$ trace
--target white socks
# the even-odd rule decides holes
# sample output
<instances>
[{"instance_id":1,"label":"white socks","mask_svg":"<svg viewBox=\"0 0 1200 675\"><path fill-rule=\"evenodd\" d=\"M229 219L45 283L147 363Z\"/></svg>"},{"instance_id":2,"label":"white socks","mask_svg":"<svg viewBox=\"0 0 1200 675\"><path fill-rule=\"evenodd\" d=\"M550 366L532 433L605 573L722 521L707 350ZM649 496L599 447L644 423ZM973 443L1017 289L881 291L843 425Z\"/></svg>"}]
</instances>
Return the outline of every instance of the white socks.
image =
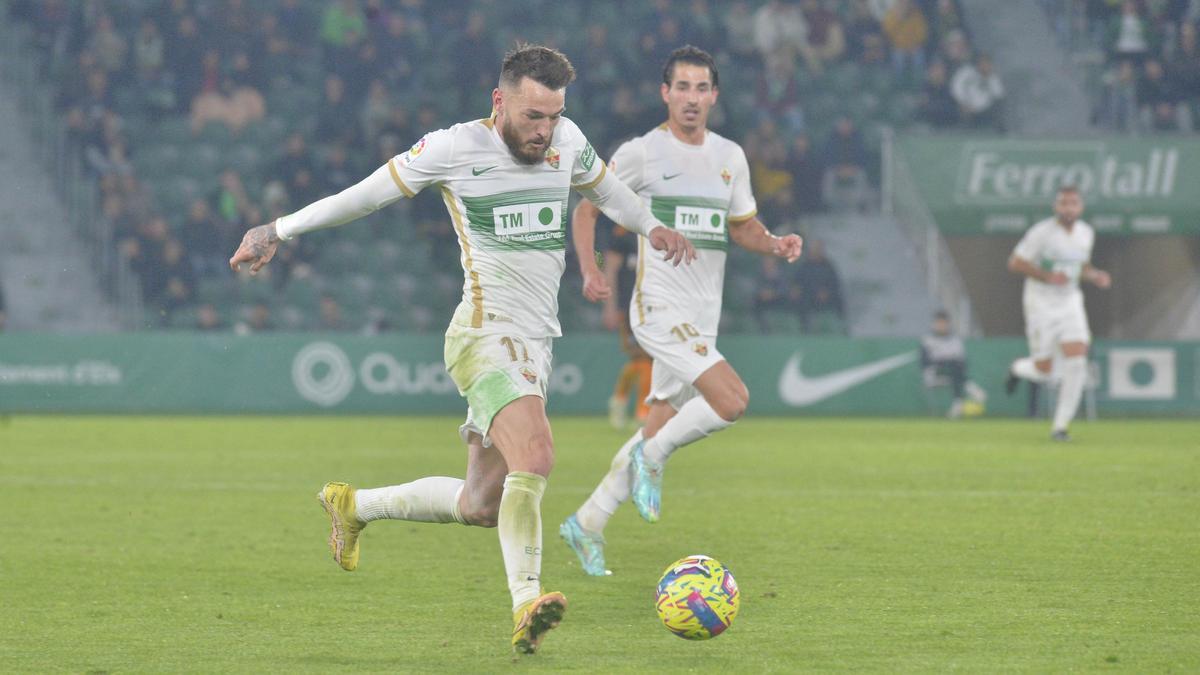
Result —
<instances>
[{"instance_id":1,"label":"white socks","mask_svg":"<svg viewBox=\"0 0 1200 675\"><path fill-rule=\"evenodd\" d=\"M1064 357L1060 363L1061 381L1054 418L1053 427L1055 431L1066 430L1076 413L1081 397L1087 374L1087 360L1085 356Z\"/></svg>"},{"instance_id":2,"label":"white socks","mask_svg":"<svg viewBox=\"0 0 1200 675\"><path fill-rule=\"evenodd\" d=\"M1038 370L1032 357L1017 358L1010 367L1010 372L1020 378L1037 383L1044 383L1050 380L1050 375L1042 372Z\"/></svg>"},{"instance_id":3,"label":"white socks","mask_svg":"<svg viewBox=\"0 0 1200 675\"><path fill-rule=\"evenodd\" d=\"M612 460L609 471L591 495L575 514L582 529L589 532L598 534L603 531L608 521L622 502L626 501L630 496L631 484L628 467L630 454L635 444L644 438L640 428L621 448Z\"/></svg>"},{"instance_id":4,"label":"white socks","mask_svg":"<svg viewBox=\"0 0 1200 675\"><path fill-rule=\"evenodd\" d=\"M438 523L456 522L465 524L459 511L458 501L465 482L461 479L446 477L427 477L406 484L373 489L360 489L355 491L356 510L359 520L366 522L375 520L388 519Z\"/></svg>"},{"instance_id":5,"label":"white socks","mask_svg":"<svg viewBox=\"0 0 1200 675\"><path fill-rule=\"evenodd\" d=\"M542 532L540 512L540 503L546 487L546 478L534 473L514 471L506 476L499 509L497 526L514 612L522 605L535 599L540 595L540 574L542 551Z\"/></svg>"},{"instance_id":6,"label":"white socks","mask_svg":"<svg viewBox=\"0 0 1200 675\"><path fill-rule=\"evenodd\" d=\"M646 441L643 452L646 460L662 465L675 450L728 427L734 423L719 416L702 396L696 396L684 404L675 416L670 419L652 439Z\"/></svg>"},{"instance_id":7,"label":"white socks","mask_svg":"<svg viewBox=\"0 0 1200 675\"><path fill-rule=\"evenodd\" d=\"M1038 371L1032 358L1028 357L1017 359L1010 368L1011 372L1018 377L1038 383L1046 383L1057 379L1059 387L1057 401L1052 429L1057 431L1066 429L1075 416L1079 405L1087 375L1087 356L1074 356L1059 358L1057 366L1057 373L1053 376Z\"/></svg>"},{"instance_id":8,"label":"white socks","mask_svg":"<svg viewBox=\"0 0 1200 675\"><path fill-rule=\"evenodd\" d=\"M497 527L514 611L521 605L537 598L541 593L540 580L542 537L540 504L546 485L546 478L536 474L524 472L510 472L506 478L499 508ZM462 479L443 477L427 477L406 484L375 489L360 489L355 492L357 517L364 522L387 519L440 523L457 522L465 524L459 510L458 501L465 483Z\"/></svg>"}]
</instances>

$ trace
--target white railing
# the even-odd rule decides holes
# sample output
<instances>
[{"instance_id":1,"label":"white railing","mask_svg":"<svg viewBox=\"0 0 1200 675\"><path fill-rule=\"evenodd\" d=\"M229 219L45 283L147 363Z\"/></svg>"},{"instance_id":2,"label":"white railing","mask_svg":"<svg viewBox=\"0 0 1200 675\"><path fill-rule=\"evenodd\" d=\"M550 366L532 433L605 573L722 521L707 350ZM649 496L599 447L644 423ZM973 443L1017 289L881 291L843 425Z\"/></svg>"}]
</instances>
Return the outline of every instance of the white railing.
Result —
<instances>
[{"instance_id":1,"label":"white railing","mask_svg":"<svg viewBox=\"0 0 1200 675\"><path fill-rule=\"evenodd\" d=\"M894 130L885 126L882 136L881 207L883 215L894 219L919 252L927 287L944 310L950 313L952 322L960 335L977 336L983 333L974 312L969 294L950 250L916 185L906 159L896 146Z\"/></svg>"}]
</instances>

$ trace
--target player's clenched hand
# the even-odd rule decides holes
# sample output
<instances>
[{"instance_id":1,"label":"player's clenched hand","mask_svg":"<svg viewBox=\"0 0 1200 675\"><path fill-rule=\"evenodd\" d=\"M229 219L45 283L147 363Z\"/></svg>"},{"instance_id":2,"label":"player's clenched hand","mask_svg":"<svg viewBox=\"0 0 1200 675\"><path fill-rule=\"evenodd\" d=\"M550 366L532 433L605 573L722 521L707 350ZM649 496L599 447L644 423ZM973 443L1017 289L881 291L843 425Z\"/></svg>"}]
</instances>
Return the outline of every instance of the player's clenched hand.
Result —
<instances>
[{"instance_id":1,"label":"player's clenched hand","mask_svg":"<svg viewBox=\"0 0 1200 675\"><path fill-rule=\"evenodd\" d=\"M775 256L786 259L787 263L792 263L799 258L802 252L802 248L803 242L801 236L794 234L789 234L782 237L775 237L772 243L772 252Z\"/></svg>"},{"instance_id":2,"label":"player's clenched hand","mask_svg":"<svg viewBox=\"0 0 1200 675\"><path fill-rule=\"evenodd\" d=\"M246 232L242 241L229 263L232 269L237 273L242 263L250 263L250 274L254 275L272 259L280 242L274 222L253 228Z\"/></svg>"},{"instance_id":3,"label":"player's clenched hand","mask_svg":"<svg viewBox=\"0 0 1200 675\"><path fill-rule=\"evenodd\" d=\"M583 294L586 299L592 302L599 302L608 298L611 294L611 289L603 273L598 269L583 273Z\"/></svg>"},{"instance_id":4,"label":"player's clenched hand","mask_svg":"<svg viewBox=\"0 0 1200 675\"><path fill-rule=\"evenodd\" d=\"M690 241L685 237L676 231L660 225L652 229L648 235L651 246L656 250L665 251L664 260L671 261L676 267L682 262L692 263L696 256L695 251Z\"/></svg>"},{"instance_id":5,"label":"player's clenched hand","mask_svg":"<svg viewBox=\"0 0 1200 675\"><path fill-rule=\"evenodd\" d=\"M1092 269L1088 276L1089 280L1096 286L1101 289L1108 289L1111 285L1111 277L1108 272L1097 269Z\"/></svg>"}]
</instances>

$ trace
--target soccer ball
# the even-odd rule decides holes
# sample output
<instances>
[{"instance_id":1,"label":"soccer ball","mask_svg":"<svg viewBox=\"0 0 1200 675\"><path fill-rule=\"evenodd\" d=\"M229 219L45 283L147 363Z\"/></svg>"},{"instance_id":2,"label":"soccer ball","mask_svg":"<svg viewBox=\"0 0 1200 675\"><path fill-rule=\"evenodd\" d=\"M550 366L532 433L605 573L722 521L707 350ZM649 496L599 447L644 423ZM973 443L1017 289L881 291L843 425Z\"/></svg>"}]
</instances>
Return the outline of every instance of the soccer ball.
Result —
<instances>
[{"instance_id":1,"label":"soccer ball","mask_svg":"<svg viewBox=\"0 0 1200 675\"><path fill-rule=\"evenodd\" d=\"M679 560L667 568L658 583L656 593L656 610L665 627L679 637L690 640L707 640L724 632L731 624L739 609L740 597L737 584L731 572L719 561L704 555L692 555Z\"/></svg>"}]
</instances>

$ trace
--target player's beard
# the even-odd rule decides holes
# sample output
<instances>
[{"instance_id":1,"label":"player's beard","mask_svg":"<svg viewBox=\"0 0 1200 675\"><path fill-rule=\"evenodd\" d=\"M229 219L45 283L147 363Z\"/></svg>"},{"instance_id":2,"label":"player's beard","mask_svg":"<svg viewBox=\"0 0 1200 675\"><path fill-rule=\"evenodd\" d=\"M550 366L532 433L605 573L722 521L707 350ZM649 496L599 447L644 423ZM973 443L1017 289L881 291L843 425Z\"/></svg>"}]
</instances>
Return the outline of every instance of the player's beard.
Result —
<instances>
[{"instance_id":1,"label":"player's beard","mask_svg":"<svg viewBox=\"0 0 1200 675\"><path fill-rule=\"evenodd\" d=\"M528 165L535 165L544 159L546 147L532 149L523 142L514 126L506 120L500 127L501 136L511 153L520 163Z\"/></svg>"}]
</instances>

